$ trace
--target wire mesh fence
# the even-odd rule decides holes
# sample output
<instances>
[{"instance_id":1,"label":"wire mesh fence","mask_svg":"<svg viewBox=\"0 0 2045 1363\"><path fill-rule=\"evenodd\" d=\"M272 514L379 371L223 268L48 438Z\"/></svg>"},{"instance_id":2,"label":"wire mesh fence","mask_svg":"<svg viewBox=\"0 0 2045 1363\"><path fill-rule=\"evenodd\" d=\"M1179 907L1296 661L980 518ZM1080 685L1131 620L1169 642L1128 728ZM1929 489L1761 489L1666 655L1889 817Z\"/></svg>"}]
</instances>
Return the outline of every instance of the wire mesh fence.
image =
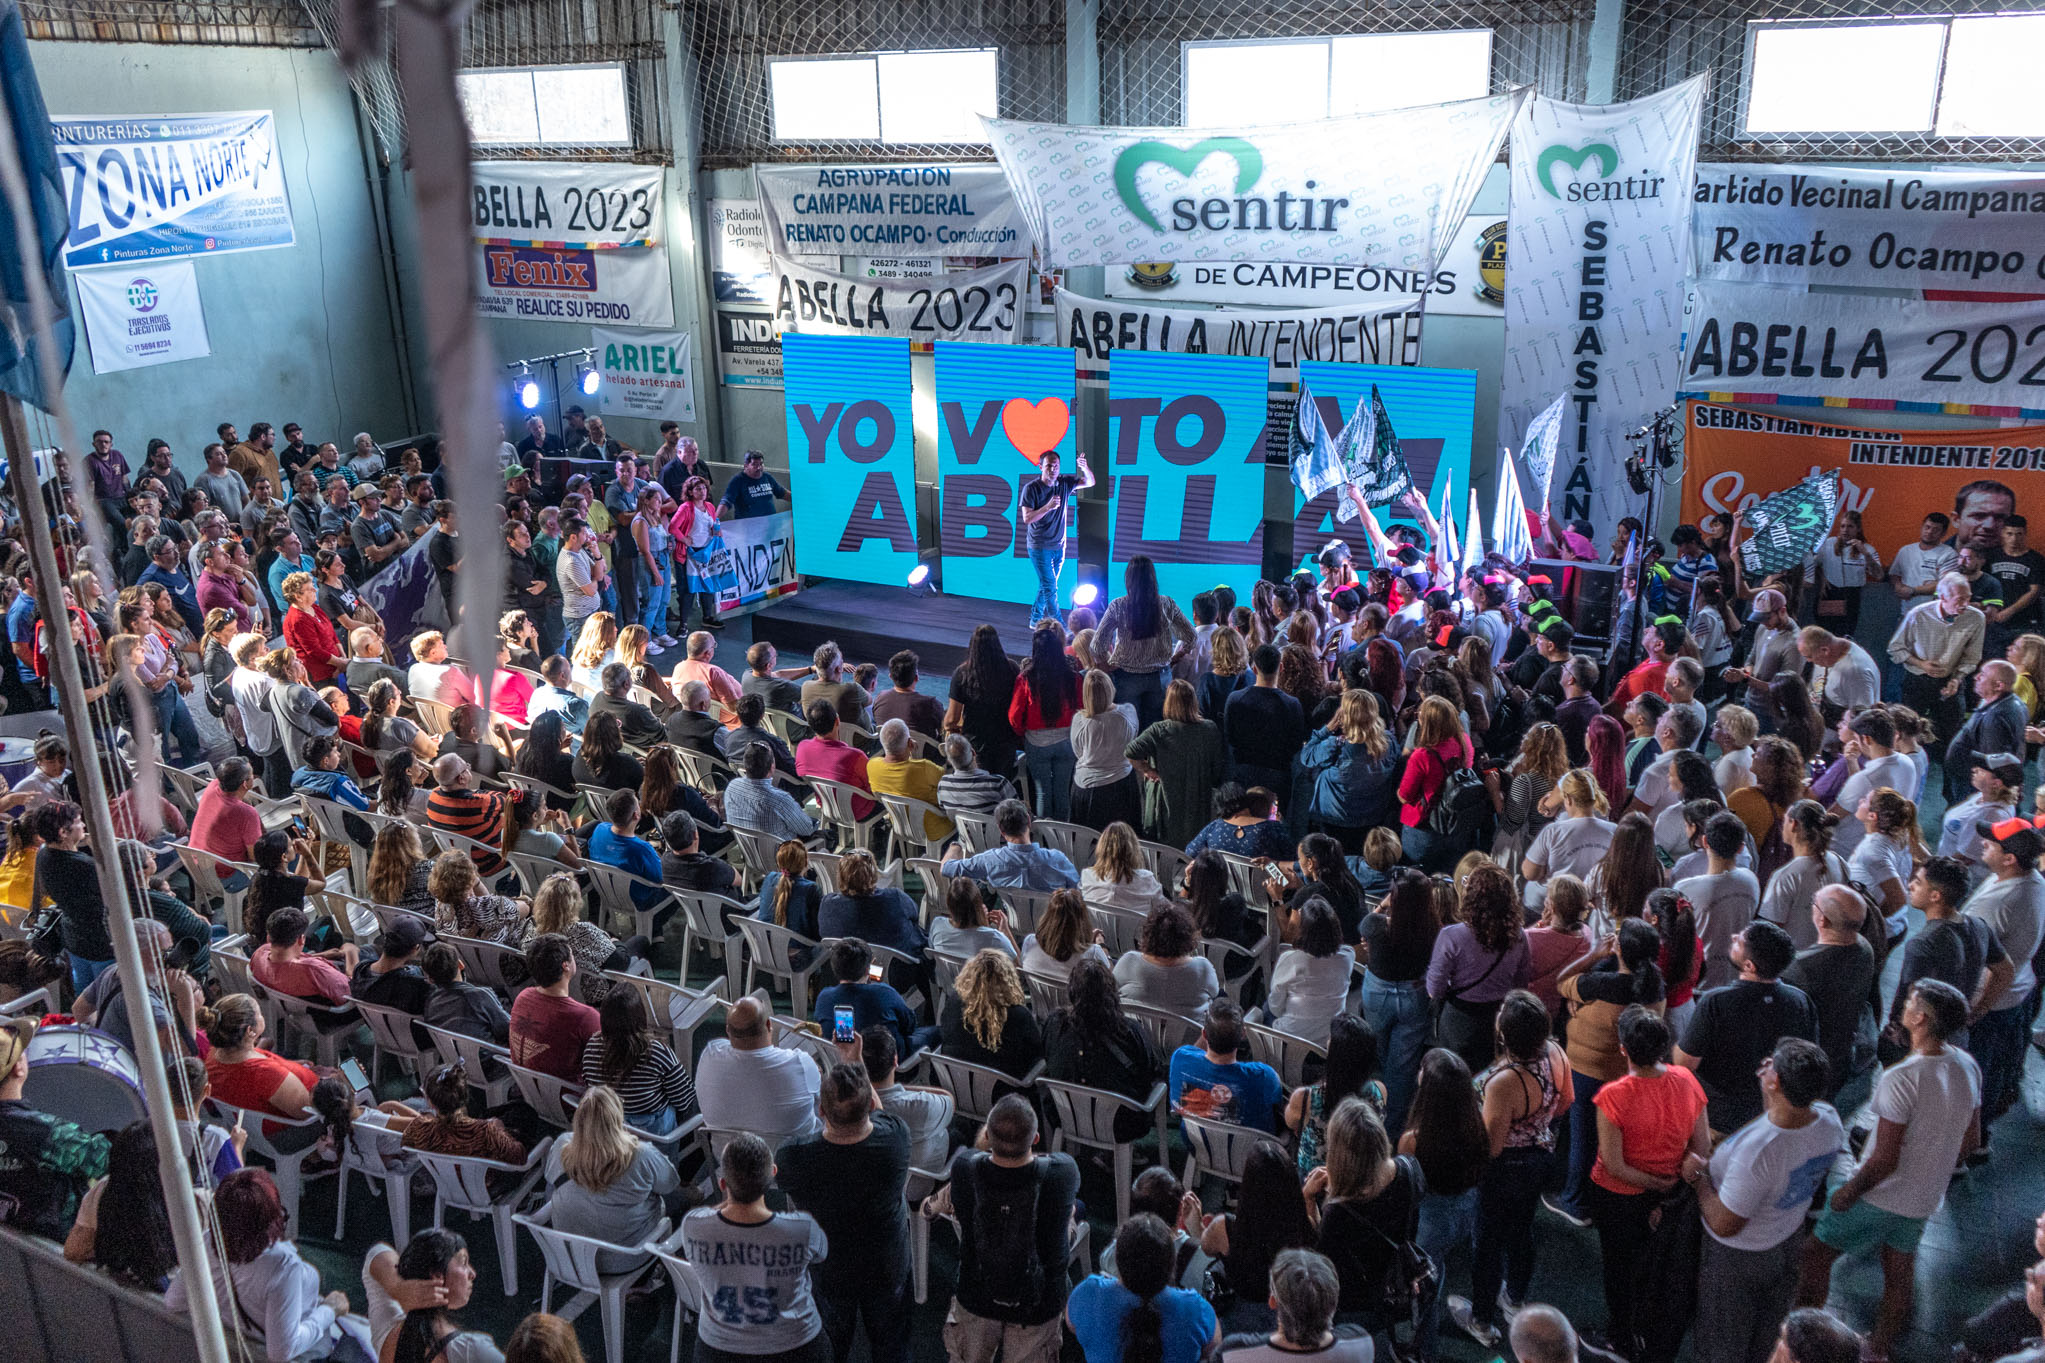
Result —
<instances>
[{"instance_id":1,"label":"wire mesh fence","mask_svg":"<svg viewBox=\"0 0 2045 1363\"><path fill-rule=\"evenodd\" d=\"M21 7L29 37L42 40L283 47L316 47L323 44L322 35L308 20L303 8L292 0L245 0L241 3L213 3L208 0L25 0Z\"/></svg>"},{"instance_id":2,"label":"wire mesh fence","mask_svg":"<svg viewBox=\"0 0 2045 1363\"><path fill-rule=\"evenodd\" d=\"M1842 22L2045 13L2036 5L2027 10L1994 0L1628 0L1617 82L1618 99L1645 96L1704 70L1714 72L1701 130L1701 153L1706 159L1751 161L1896 160L1919 161L2022 161L2045 156L2045 138L2010 136L1949 137L1917 132L1833 134L1752 134L1745 129L1746 100L1751 76L1751 37L1756 25L1802 21Z\"/></svg>"}]
</instances>

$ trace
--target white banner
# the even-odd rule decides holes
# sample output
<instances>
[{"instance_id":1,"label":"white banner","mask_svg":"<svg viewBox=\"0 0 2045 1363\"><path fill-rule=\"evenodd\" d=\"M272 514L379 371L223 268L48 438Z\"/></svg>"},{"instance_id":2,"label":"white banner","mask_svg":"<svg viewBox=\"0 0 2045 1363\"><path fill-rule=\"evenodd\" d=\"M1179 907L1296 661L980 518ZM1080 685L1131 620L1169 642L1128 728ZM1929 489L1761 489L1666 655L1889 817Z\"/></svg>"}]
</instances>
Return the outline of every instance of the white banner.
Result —
<instances>
[{"instance_id":1,"label":"white banner","mask_svg":"<svg viewBox=\"0 0 2045 1363\"><path fill-rule=\"evenodd\" d=\"M1237 261L1182 265L1166 262L1106 270L1105 296L1112 299L1296 308L1371 308L1385 301L1426 291L1426 313L1502 318L1506 225L1504 213L1471 213L1451 236L1439 266L1433 272L1344 265Z\"/></svg>"},{"instance_id":2,"label":"white banner","mask_svg":"<svg viewBox=\"0 0 2045 1363\"><path fill-rule=\"evenodd\" d=\"M779 387L783 385L781 348L773 317L764 311L719 311L715 313L719 381L726 386L749 387Z\"/></svg>"},{"instance_id":3,"label":"white banner","mask_svg":"<svg viewBox=\"0 0 2045 1363\"><path fill-rule=\"evenodd\" d=\"M1880 296L1814 293L1705 281L1693 287L1683 359L1682 387L1691 392L1733 392L1819 398L1869 398L1906 403L1959 404L2014 408L2045 408L2045 302L1936 302Z\"/></svg>"},{"instance_id":4,"label":"white banner","mask_svg":"<svg viewBox=\"0 0 2045 1363\"><path fill-rule=\"evenodd\" d=\"M1693 223L1695 273L1699 278L1751 283L1857 285L1909 290L2045 292L2045 173L1953 168L1747 164L1707 164L1699 166Z\"/></svg>"},{"instance_id":5,"label":"white banner","mask_svg":"<svg viewBox=\"0 0 2045 1363\"><path fill-rule=\"evenodd\" d=\"M784 511L769 515L721 521L723 542L731 552L736 582L720 591L718 601L719 615L795 593L801 585L795 568L792 512Z\"/></svg>"},{"instance_id":6,"label":"white banner","mask_svg":"<svg viewBox=\"0 0 2045 1363\"><path fill-rule=\"evenodd\" d=\"M603 372L599 394L603 414L685 422L696 422L690 337L688 332L627 332L591 327L591 340Z\"/></svg>"},{"instance_id":7,"label":"white banner","mask_svg":"<svg viewBox=\"0 0 2045 1363\"><path fill-rule=\"evenodd\" d=\"M774 318L779 331L807 334L897 336L919 341L1017 342L1029 263L1020 259L981 269L916 279L859 279L774 258Z\"/></svg>"},{"instance_id":8,"label":"white banner","mask_svg":"<svg viewBox=\"0 0 2045 1363\"><path fill-rule=\"evenodd\" d=\"M152 265L73 272L95 373L107 373L208 356L211 352L196 274L190 261L160 261Z\"/></svg>"},{"instance_id":9,"label":"white banner","mask_svg":"<svg viewBox=\"0 0 2045 1363\"><path fill-rule=\"evenodd\" d=\"M1073 347L1082 366L1105 364L1114 349L1262 356L1270 361L1271 383L1297 383L1301 361L1418 365L1422 318L1411 298L1340 308L1291 310L1142 307L1131 303L1095 300L1059 287L1054 293L1058 329L1055 344Z\"/></svg>"},{"instance_id":10,"label":"white banner","mask_svg":"<svg viewBox=\"0 0 2045 1363\"><path fill-rule=\"evenodd\" d=\"M480 316L545 321L660 327L673 325L673 305L667 254L664 246L603 250L492 246L477 246L477 307Z\"/></svg>"},{"instance_id":11,"label":"white banner","mask_svg":"<svg viewBox=\"0 0 2045 1363\"><path fill-rule=\"evenodd\" d=\"M1460 224L1528 90L1520 88L1473 100L1304 123L1221 129L1095 127L984 119L997 158L1006 170L1047 263L1057 266L1276 259L1424 271L1434 266L1454 224Z\"/></svg>"},{"instance_id":12,"label":"white banner","mask_svg":"<svg viewBox=\"0 0 2045 1363\"><path fill-rule=\"evenodd\" d=\"M1684 282L1689 262L1689 224L1699 122L1707 77L1701 75L1650 97L1607 106L1574 105L1535 97L1513 126L1508 259L1513 281L1505 306L1506 338L1499 425L1500 441L1520 448L1534 419L1563 392L1570 397L1551 482L1551 506L1563 520L1587 520L1601 532L1641 508L1622 475L1631 433L1672 400L1679 370Z\"/></svg>"},{"instance_id":13,"label":"white banner","mask_svg":"<svg viewBox=\"0 0 2045 1363\"><path fill-rule=\"evenodd\" d=\"M490 245L600 249L650 245L663 239L662 168L622 163L561 163L530 161L488 161L472 163L472 219L475 241Z\"/></svg>"},{"instance_id":14,"label":"white banner","mask_svg":"<svg viewBox=\"0 0 2045 1363\"><path fill-rule=\"evenodd\" d=\"M755 166L755 174L770 249L777 255L831 254L848 255L893 250L928 254L979 255L1015 258L1028 257L1031 241L1007 179L999 167L982 164L921 163L886 166L842 163L804 166Z\"/></svg>"},{"instance_id":15,"label":"white banner","mask_svg":"<svg viewBox=\"0 0 2045 1363\"><path fill-rule=\"evenodd\" d=\"M50 119L70 212L64 264L71 268L291 246L296 239L283 166L277 154L274 117L268 110L231 113L109 117L58 117Z\"/></svg>"}]
</instances>

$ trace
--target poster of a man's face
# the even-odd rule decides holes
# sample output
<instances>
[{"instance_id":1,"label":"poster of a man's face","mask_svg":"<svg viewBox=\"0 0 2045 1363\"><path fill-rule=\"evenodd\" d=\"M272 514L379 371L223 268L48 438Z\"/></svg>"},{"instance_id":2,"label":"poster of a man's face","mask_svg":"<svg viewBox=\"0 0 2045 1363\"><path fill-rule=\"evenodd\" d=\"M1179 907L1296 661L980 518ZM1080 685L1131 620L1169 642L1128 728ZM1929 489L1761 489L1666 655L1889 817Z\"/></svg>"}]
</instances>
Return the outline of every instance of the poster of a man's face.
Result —
<instances>
[{"instance_id":1,"label":"poster of a man's face","mask_svg":"<svg viewBox=\"0 0 2045 1363\"><path fill-rule=\"evenodd\" d=\"M1986 555L2000 551L2003 524L2016 509L2015 493L2007 486L1996 480L1982 479L1965 484L1955 495L1954 526L1955 544L1960 547L1973 546Z\"/></svg>"}]
</instances>

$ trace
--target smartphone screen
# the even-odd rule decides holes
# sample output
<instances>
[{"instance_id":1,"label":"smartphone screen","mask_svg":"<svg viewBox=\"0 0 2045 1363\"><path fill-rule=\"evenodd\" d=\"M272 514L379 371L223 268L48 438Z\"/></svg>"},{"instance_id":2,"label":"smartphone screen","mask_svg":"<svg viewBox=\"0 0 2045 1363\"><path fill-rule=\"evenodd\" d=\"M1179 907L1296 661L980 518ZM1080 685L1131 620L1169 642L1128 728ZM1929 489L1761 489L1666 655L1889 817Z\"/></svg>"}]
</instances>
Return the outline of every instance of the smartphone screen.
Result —
<instances>
[{"instance_id":1,"label":"smartphone screen","mask_svg":"<svg viewBox=\"0 0 2045 1363\"><path fill-rule=\"evenodd\" d=\"M833 1040L842 1042L854 1040L856 1035L853 1018L853 1007L840 1005L834 1009L834 1027Z\"/></svg>"},{"instance_id":2,"label":"smartphone screen","mask_svg":"<svg viewBox=\"0 0 2045 1363\"><path fill-rule=\"evenodd\" d=\"M868 975L870 981L878 982L884 978L884 967L878 961L870 963Z\"/></svg>"},{"instance_id":3,"label":"smartphone screen","mask_svg":"<svg viewBox=\"0 0 2045 1363\"><path fill-rule=\"evenodd\" d=\"M343 1076L355 1091L362 1092L370 1089L369 1079L358 1061L350 1057L342 1060L339 1068Z\"/></svg>"}]
</instances>

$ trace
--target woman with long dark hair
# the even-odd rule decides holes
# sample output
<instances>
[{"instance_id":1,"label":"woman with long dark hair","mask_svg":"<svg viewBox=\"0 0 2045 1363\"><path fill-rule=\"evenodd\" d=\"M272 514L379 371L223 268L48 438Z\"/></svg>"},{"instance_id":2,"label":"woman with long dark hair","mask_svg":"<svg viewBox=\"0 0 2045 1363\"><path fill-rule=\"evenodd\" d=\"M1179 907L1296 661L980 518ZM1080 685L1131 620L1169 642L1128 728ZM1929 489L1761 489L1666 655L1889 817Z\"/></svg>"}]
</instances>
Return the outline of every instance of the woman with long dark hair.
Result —
<instances>
[{"instance_id":1,"label":"woman with long dark hair","mask_svg":"<svg viewBox=\"0 0 2045 1363\"><path fill-rule=\"evenodd\" d=\"M1284 903L1271 912L1271 926L1285 943L1297 940L1299 910L1312 898L1321 898L1333 909L1341 925L1342 941L1353 946L1360 941L1360 927L1365 913L1364 892L1349 865L1340 841L1328 833L1311 833L1301 840L1296 854L1297 875L1285 871ZM1276 901L1280 892L1278 885L1266 880L1267 893Z\"/></svg>"},{"instance_id":2,"label":"woman with long dark hair","mask_svg":"<svg viewBox=\"0 0 2045 1363\"><path fill-rule=\"evenodd\" d=\"M1273 971L1266 1008L1267 1024L1276 1030L1325 1045L1332 1020L1345 1008L1354 961L1353 949L1344 944L1341 921L1326 900L1317 895L1306 900L1298 913L1296 942L1280 954Z\"/></svg>"},{"instance_id":3,"label":"woman with long dark hair","mask_svg":"<svg viewBox=\"0 0 2045 1363\"><path fill-rule=\"evenodd\" d=\"M378 1363L502 1363L504 1356L487 1333L460 1330L452 1314L468 1305L476 1277L463 1236L445 1229L431 1228L415 1233L398 1258L396 1270L400 1282L441 1284L445 1294L444 1303L412 1309L384 1340Z\"/></svg>"},{"instance_id":4,"label":"woman with long dark hair","mask_svg":"<svg viewBox=\"0 0 2045 1363\"><path fill-rule=\"evenodd\" d=\"M592 716L585 727L583 746L573 760L573 774L576 784L590 784L613 790L638 790L644 781L644 766L640 759L624 750L622 727L616 714L606 711Z\"/></svg>"},{"instance_id":5,"label":"woman with long dark hair","mask_svg":"<svg viewBox=\"0 0 2045 1363\"><path fill-rule=\"evenodd\" d=\"M1471 1069L1481 1069L1492 1060L1496 1011L1508 993L1525 985L1531 970L1521 907L1509 874L1488 860L1471 870L1461 889L1461 921L1445 926L1436 939L1426 977L1428 994L1438 1008L1436 1035L1438 1044L1456 1052Z\"/></svg>"},{"instance_id":6,"label":"woman with long dark hair","mask_svg":"<svg viewBox=\"0 0 2045 1363\"><path fill-rule=\"evenodd\" d=\"M1053 1014L1044 1028L1044 1055L1047 1077L1142 1100L1162 1075L1162 1065L1148 1029L1128 1018L1122 1009L1119 987L1110 966L1088 953L1073 963L1068 978L1067 1006ZM1137 1140L1151 1125L1150 1113L1125 1109L1114 1116L1115 1134L1118 1140Z\"/></svg>"},{"instance_id":7,"label":"woman with long dark hair","mask_svg":"<svg viewBox=\"0 0 2045 1363\"><path fill-rule=\"evenodd\" d=\"M1070 1292L1065 1315L1088 1363L1197 1363L1219 1344L1220 1333L1212 1306L1195 1291L1170 1286L1177 1269L1174 1230L1153 1214L1139 1213L1120 1225L1115 1236L1115 1272L1092 1275Z\"/></svg>"},{"instance_id":8,"label":"woman with long dark hair","mask_svg":"<svg viewBox=\"0 0 2045 1363\"><path fill-rule=\"evenodd\" d=\"M1073 772L1076 760L1071 741L1071 721L1080 704L1080 674L1066 650L1063 629L1055 620L1042 621L1031 633L1030 656L1014 687L1007 711L1010 727L1023 738L1024 761L1034 789L1035 816L1070 821Z\"/></svg>"},{"instance_id":9,"label":"woman with long dark hair","mask_svg":"<svg viewBox=\"0 0 2045 1363\"><path fill-rule=\"evenodd\" d=\"M1666 1013L1673 1029L1680 1030L1690 1016L1703 965L1704 949L1698 931L1697 913L1691 901L1677 890L1666 887L1649 892L1641 918L1659 934L1661 943L1657 964L1664 981Z\"/></svg>"},{"instance_id":10,"label":"woman with long dark hair","mask_svg":"<svg viewBox=\"0 0 2045 1363\"><path fill-rule=\"evenodd\" d=\"M1383 1114L1389 1126L1402 1130L1421 1054L1433 1023L1424 985L1441 925L1434 911L1434 883L1426 874L1409 868L1394 873L1390 888L1377 910L1364 918L1360 932L1366 968L1361 989L1362 1010L1383 1054L1386 1097Z\"/></svg>"},{"instance_id":11,"label":"woman with long dark hair","mask_svg":"<svg viewBox=\"0 0 2045 1363\"><path fill-rule=\"evenodd\" d=\"M1138 732L1161 718L1164 689L1172 666L1192 650L1196 640L1194 628L1170 597L1160 593L1153 559L1137 553L1125 567L1124 594L1108 604L1095 634L1094 651L1113 682L1115 703L1134 705Z\"/></svg>"},{"instance_id":12,"label":"woman with long dark hair","mask_svg":"<svg viewBox=\"0 0 2045 1363\"><path fill-rule=\"evenodd\" d=\"M1244 898L1233 889L1229 869L1221 854L1209 847L1196 854L1182 873L1179 903L1192 918L1202 940L1226 940L1247 948L1262 940L1262 933L1249 916ZM1231 957L1228 977L1234 978L1252 969L1256 962L1244 957Z\"/></svg>"},{"instance_id":13,"label":"woman with long dark hair","mask_svg":"<svg viewBox=\"0 0 2045 1363\"><path fill-rule=\"evenodd\" d=\"M546 797L550 808L566 812L576 803L574 761L570 751L570 734L564 714L558 710L545 710L533 717L525 742L521 747L514 768L520 774L545 783L555 790L569 793L562 795L550 793Z\"/></svg>"},{"instance_id":14,"label":"woman with long dark hair","mask_svg":"<svg viewBox=\"0 0 2045 1363\"><path fill-rule=\"evenodd\" d=\"M1245 1162L1236 1211L1208 1218L1201 1240L1201 1250L1224 1267L1228 1286L1238 1299L1224 1321L1231 1331L1269 1329L1275 1320L1269 1305L1272 1264L1283 1250L1312 1248L1317 1232L1301 1194L1301 1175L1287 1151L1276 1140L1257 1141Z\"/></svg>"},{"instance_id":15,"label":"woman with long dark hair","mask_svg":"<svg viewBox=\"0 0 2045 1363\"><path fill-rule=\"evenodd\" d=\"M178 1263L161 1184L153 1134L146 1118L132 1123L112 1137L105 1177L93 1183L79 1202L75 1221L64 1243L64 1256L72 1263L91 1263L128 1285L149 1292L162 1292ZM109 1233L97 1233L103 1221Z\"/></svg>"},{"instance_id":16,"label":"woman with long dark hair","mask_svg":"<svg viewBox=\"0 0 2045 1363\"><path fill-rule=\"evenodd\" d=\"M1626 1064L1617 1026L1622 1013L1634 1004L1665 1012L1666 986L1658 962L1663 948L1660 933L1646 922L1630 917L1582 958L1565 967L1558 978L1558 991L1570 1011L1565 1043L1572 1084L1568 1178L1560 1195L1544 1200L1550 1209L1579 1227L1588 1225L1587 1188L1597 1151L1595 1094L1604 1084L1625 1076Z\"/></svg>"},{"instance_id":17,"label":"woman with long dark hair","mask_svg":"<svg viewBox=\"0 0 2045 1363\"><path fill-rule=\"evenodd\" d=\"M1639 917L1649 892L1666 884L1666 876L1655 851L1653 826L1647 816L1636 811L1619 819L1605 854L1585 880L1593 905L1591 924L1594 937L1612 932L1620 921Z\"/></svg>"},{"instance_id":18,"label":"woman with long dark hair","mask_svg":"<svg viewBox=\"0 0 2045 1363\"><path fill-rule=\"evenodd\" d=\"M1514 991L1503 1004L1498 1015L1498 1060L1476 1080L1490 1155L1479 1189L1471 1299L1449 1297L1446 1309L1458 1325L1488 1349L1497 1345L1502 1313L1524 1304L1535 1265L1534 1218L1553 1162L1554 1120L1571 1105L1574 1095L1565 1052L1552 1040L1549 1013L1539 998L1526 991Z\"/></svg>"},{"instance_id":19,"label":"woman with long dark hair","mask_svg":"<svg viewBox=\"0 0 2045 1363\"><path fill-rule=\"evenodd\" d=\"M1590 721L1585 733L1586 763L1610 809L1623 809L1628 799L1630 784L1626 757L1627 733L1618 720L1608 715L1599 714Z\"/></svg>"},{"instance_id":20,"label":"woman with long dark hair","mask_svg":"<svg viewBox=\"0 0 2045 1363\"><path fill-rule=\"evenodd\" d=\"M612 989L599 1006L600 1030L586 1041L581 1058L581 1075L586 1084L606 1085L617 1092L627 1126L657 1137L669 1134L697 1108L697 1097L690 1075L666 1042L650 1036L650 1021L644 1001L636 989Z\"/></svg>"},{"instance_id":21,"label":"woman with long dark hair","mask_svg":"<svg viewBox=\"0 0 2045 1363\"><path fill-rule=\"evenodd\" d=\"M1756 915L1784 927L1799 951L1815 945L1818 933L1809 910L1815 890L1825 885L1845 883L1849 877L1846 859L1830 849L1834 830L1840 822L1839 816L1828 813L1816 800L1802 799L1788 806L1780 825L1782 838L1793 854L1791 860L1769 877Z\"/></svg>"},{"instance_id":22,"label":"woman with long dark hair","mask_svg":"<svg viewBox=\"0 0 2045 1363\"><path fill-rule=\"evenodd\" d=\"M973 745L981 768L1007 779L1015 774L1018 737L1008 718L1012 699L1020 675L1018 667L1007 657L994 625L982 624L976 627L967 645L966 658L951 676L944 728L947 733L963 733Z\"/></svg>"},{"instance_id":23,"label":"woman with long dark hair","mask_svg":"<svg viewBox=\"0 0 2045 1363\"><path fill-rule=\"evenodd\" d=\"M1286 1128L1299 1134L1297 1168L1302 1178L1325 1163L1325 1138L1327 1119L1346 1099L1360 1100L1382 1116L1386 1103L1386 1087L1377 1076L1379 1064L1378 1039L1364 1019L1346 1013L1337 1015L1331 1022L1322 1080L1293 1090L1285 1110Z\"/></svg>"},{"instance_id":24,"label":"woman with long dark hair","mask_svg":"<svg viewBox=\"0 0 2045 1363\"><path fill-rule=\"evenodd\" d=\"M1474 1243L1480 1185L1491 1158L1491 1143L1470 1069L1456 1053L1439 1047L1424 1055L1414 1102L1397 1148L1401 1154L1414 1156L1424 1176L1426 1192L1420 1203L1417 1243L1433 1260L1438 1280L1446 1280L1449 1259L1456 1246ZM1421 1358L1432 1358L1443 1306L1439 1291L1422 1314L1414 1338L1414 1352Z\"/></svg>"},{"instance_id":25,"label":"woman with long dark hair","mask_svg":"<svg viewBox=\"0 0 2045 1363\"><path fill-rule=\"evenodd\" d=\"M1758 853L1753 871L1764 884L1771 883L1775 874L1795 855L1781 833L1782 822L1789 808L1805 797L1808 790L1805 759L1794 743L1778 735L1765 735L1756 741L1750 769L1751 783L1732 791L1726 801L1729 810L1740 816L1754 842Z\"/></svg>"},{"instance_id":26,"label":"woman with long dark hair","mask_svg":"<svg viewBox=\"0 0 2045 1363\"><path fill-rule=\"evenodd\" d=\"M1790 671L1776 676L1769 684L1769 704L1775 733L1794 745L1806 763L1819 756L1827 730L1818 710L1812 701L1808 686L1801 676Z\"/></svg>"}]
</instances>

